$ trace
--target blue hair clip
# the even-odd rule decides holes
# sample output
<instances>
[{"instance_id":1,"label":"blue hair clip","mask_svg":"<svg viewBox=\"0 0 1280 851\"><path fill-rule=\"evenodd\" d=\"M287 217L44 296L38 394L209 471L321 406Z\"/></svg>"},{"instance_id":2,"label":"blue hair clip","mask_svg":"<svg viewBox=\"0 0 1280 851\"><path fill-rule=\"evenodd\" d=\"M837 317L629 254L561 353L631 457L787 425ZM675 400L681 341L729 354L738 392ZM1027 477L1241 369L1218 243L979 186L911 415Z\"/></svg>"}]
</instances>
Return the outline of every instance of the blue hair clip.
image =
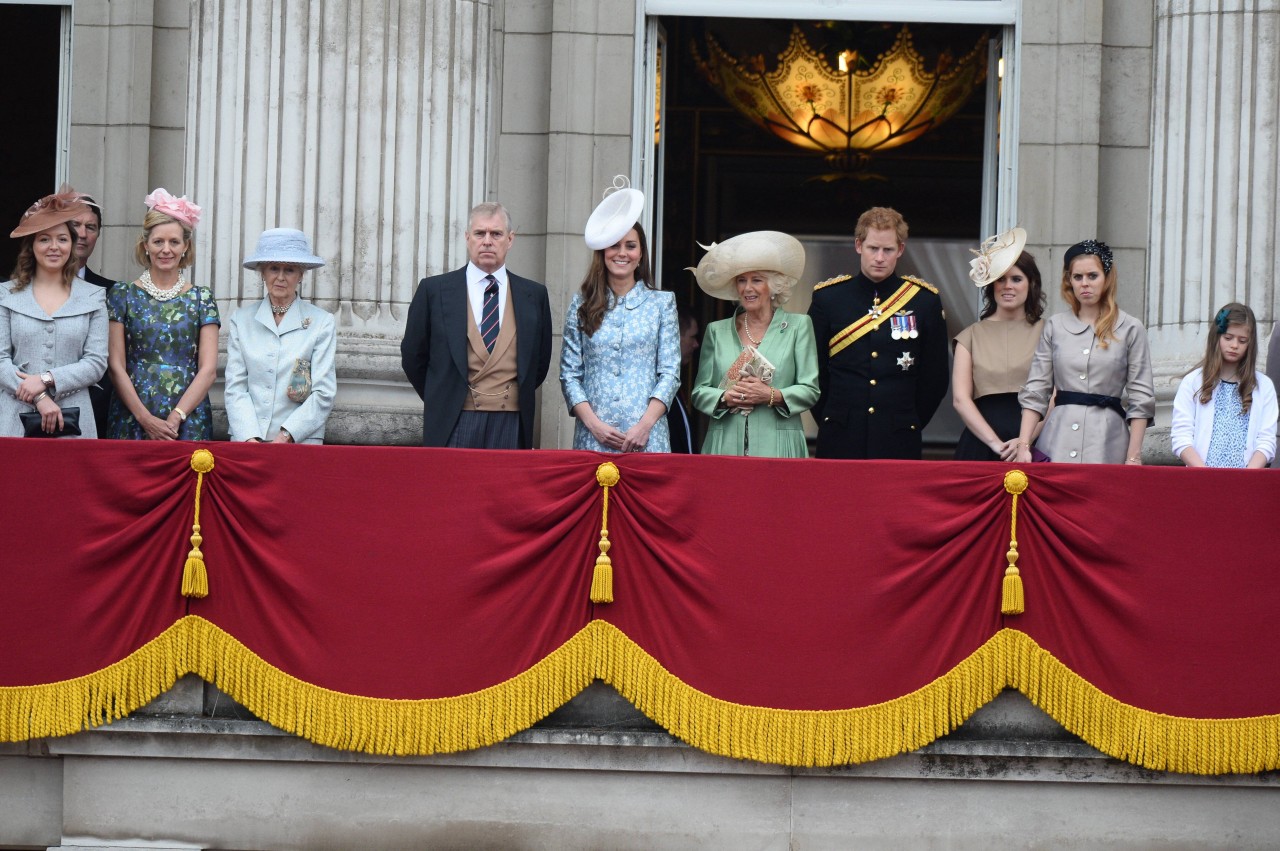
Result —
<instances>
[{"instance_id":1,"label":"blue hair clip","mask_svg":"<svg viewBox=\"0 0 1280 851\"><path fill-rule=\"evenodd\" d=\"M1215 323L1219 334L1225 334L1228 327L1229 309L1224 306L1217 314L1215 318Z\"/></svg>"}]
</instances>

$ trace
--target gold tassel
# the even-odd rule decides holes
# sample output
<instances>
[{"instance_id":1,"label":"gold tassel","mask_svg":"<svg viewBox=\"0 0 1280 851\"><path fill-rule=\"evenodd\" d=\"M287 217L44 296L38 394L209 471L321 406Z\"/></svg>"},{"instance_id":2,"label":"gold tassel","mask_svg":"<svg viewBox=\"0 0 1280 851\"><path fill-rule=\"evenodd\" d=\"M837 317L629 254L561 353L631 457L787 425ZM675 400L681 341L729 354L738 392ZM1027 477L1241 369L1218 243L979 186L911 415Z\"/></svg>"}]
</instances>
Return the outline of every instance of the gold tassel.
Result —
<instances>
[{"instance_id":1,"label":"gold tassel","mask_svg":"<svg viewBox=\"0 0 1280 851\"><path fill-rule=\"evenodd\" d=\"M599 543L600 553L596 560L590 592L591 602L598 604L614 602L613 587L613 571L611 558L608 553L612 544L609 540L607 527L609 488L617 485L620 479L619 469L611 462L602 462L596 470L596 481L604 490L603 501L601 537Z\"/></svg>"},{"instance_id":2,"label":"gold tassel","mask_svg":"<svg viewBox=\"0 0 1280 851\"><path fill-rule=\"evenodd\" d=\"M184 565L181 593L185 597L205 598L208 594L208 585L207 570L200 547L203 540L199 521L202 484L204 475L214 469L214 455L206 449L199 449L193 452L190 461L191 468L197 473L197 480L193 529L191 540L192 547Z\"/></svg>"},{"instance_id":3,"label":"gold tassel","mask_svg":"<svg viewBox=\"0 0 1280 851\"><path fill-rule=\"evenodd\" d=\"M1024 613L1025 609L1024 591L1019 569L1016 565L1019 556L1016 538L1016 519L1018 496L1026 491L1030 481L1022 470L1011 470L1006 473L1004 479L1004 489L1013 496L1011 514L1011 540L1006 556L1008 562L1002 584L1002 603L1001 610L1003 615L1016 615Z\"/></svg>"}]
</instances>

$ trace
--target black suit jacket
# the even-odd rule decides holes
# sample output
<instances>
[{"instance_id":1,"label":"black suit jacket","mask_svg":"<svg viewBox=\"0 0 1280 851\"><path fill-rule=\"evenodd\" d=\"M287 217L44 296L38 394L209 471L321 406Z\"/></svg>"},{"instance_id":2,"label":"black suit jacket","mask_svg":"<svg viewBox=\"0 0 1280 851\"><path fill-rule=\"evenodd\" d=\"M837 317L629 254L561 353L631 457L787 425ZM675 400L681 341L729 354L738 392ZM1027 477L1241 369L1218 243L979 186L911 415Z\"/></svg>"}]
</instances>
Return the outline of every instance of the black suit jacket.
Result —
<instances>
[{"instance_id":1,"label":"black suit jacket","mask_svg":"<svg viewBox=\"0 0 1280 851\"><path fill-rule=\"evenodd\" d=\"M467 330L471 315L464 268L421 280L408 311L405 335L402 341L402 367L409 381L424 402L423 439L424 446L445 446L459 418L468 390L469 379ZM507 272L517 337L517 375L522 448L532 448L536 406L536 390L546 378L551 360L552 323L547 289L542 284Z\"/></svg>"},{"instance_id":2,"label":"black suit jacket","mask_svg":"<svg viewBox=\"0 0 1280 851\"><path fill-rule=\"evenodd\" d=\"M107 437L107 425L110 402L114 392L109 369L98 382L88 388L94 415L98 437ZM108 294L115 282L111 279L98 274L86 266L84 270L84 279L89 283L102 287Z\"/></svg>"},{"instance_id":3,"label":"black suit jacket","mask_svg":"<svg viewBox=\"0 0 1280 851\"><path fill-rule=\"evenodd\" d=\"M115 282L111 279L103 276L86 267L84 269L84 279L88 282L109 290Z\"/></svg>"}]
</instances>

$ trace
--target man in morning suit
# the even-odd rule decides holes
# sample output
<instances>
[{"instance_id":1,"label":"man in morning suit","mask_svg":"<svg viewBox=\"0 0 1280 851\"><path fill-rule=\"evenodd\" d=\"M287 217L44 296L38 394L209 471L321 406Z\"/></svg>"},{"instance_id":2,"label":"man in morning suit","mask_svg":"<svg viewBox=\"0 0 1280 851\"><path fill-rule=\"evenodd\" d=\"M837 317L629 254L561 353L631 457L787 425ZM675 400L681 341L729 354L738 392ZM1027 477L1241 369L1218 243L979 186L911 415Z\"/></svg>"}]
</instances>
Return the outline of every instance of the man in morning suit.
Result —
<instances>
[{"instance_id":1,"label":"man in morning suit","mask_svg":"<svg viewBox=\"0 0 1280 851\"><path fill-rule=\"evenodd\" d=\"M470 210L466 240L469 263L459 270L421 280L412 301L401 348L403 371L424 403L423 442L425 446L499 449L532 448L536 405L535 392L546 376L550 365L552 328L548 293L544 285L507 272L504 261L515 237L510 216L500 203L482 203Z\"/></svg>"},{"instance_id":2,"label":"man in morning suit","mask_svg":"<svg viewBox=\"0 0 1280 851\"><path fill-rule=\"evenodd\" d=\"M90 283L101 287L109 294L114 281L89 269L87 264L95 249L101 231L102 221L100 205L89 195L81 193L80 198L88 207L88 211L69 221L77 237L74 248L79 265L78 276ZM105 436L107 432L107 415L113 390L109 370L99 381L88 388L99 437Z\"/></svg>"},{"instance_id":3,"label":"man in morning suit","mask_svg":"<svg viewBox=\"0 0 1280 851\"><path fill-rule=\"evenodd\" d=\"M920 459L922 450L922 432L945 395L949 383L948 340L945 316L937 289L919 279L895 274L909 230L900 213L890 208L876 207L862 213L855 228L855 248L860 258L860 274L836 276L815 286L810 311L818 346L820 397L813 411L819 427L816 450L819 458L871 458Z\"/></svg>"}]
</instances>

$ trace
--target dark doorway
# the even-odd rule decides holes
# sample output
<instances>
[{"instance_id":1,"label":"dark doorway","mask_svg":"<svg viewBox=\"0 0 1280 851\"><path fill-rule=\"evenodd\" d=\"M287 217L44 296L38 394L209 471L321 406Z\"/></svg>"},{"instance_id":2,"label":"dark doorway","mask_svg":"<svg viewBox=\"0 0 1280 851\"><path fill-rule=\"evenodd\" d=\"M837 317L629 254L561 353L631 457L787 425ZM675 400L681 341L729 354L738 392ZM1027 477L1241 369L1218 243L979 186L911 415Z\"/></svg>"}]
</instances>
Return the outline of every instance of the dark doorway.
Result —
<instances>
[{"instance_id":1,"label":"dark doorway","mask_svg":"<svg viewBox=\"0 0 1280 851\"><path fill-rule=\"evenodd\" d=\"M903 213L911 228L907 257L933 253L928 244L949 246L941 265L949 270L952 255L981 240L985 173L988 87L998 83L990 78L977 86L954 115L913 142L875 154L860 171L836 169L822 153L798 147L767 131L739 112L705 77L697 57L707 57L709 36L740 61L774 68L797 28L834 68L840 51L854 49L872 61L891 46L904 25L889 23L667 17L660 20L668 39L661 82L665 102L660 124L663 137L661 282L692 306L701 326L730 314L734 304L704 296L687 267L695 266L704 252L697 246L747 231L765 229L786 231L806 242L808 257L803 285L857 269L851 236L859 214L873 205L891 206ZM1001 29L967 25L911 24L909 34L927 69L936 68L940 55L963 56L984 38L999 39ZM925 440L953 441L960 425L946 402ZM974 300L972 284L964 288L967 254L955 271L956 298L947 299L947 281L932 281L944 288L944 301L952 314L952 301ZM976 317L970 304L958 303L955 332ZM804 310L808 292L787 308ZM899 270L920 273L920 268L905 264Z\"/></svg>"},{"instance_id":2,"label":"dark doorway","mask_svg":"<svg viewBox=\"0 0 1280 851\"><path fill-rule=\"evenodd\" d=\"M35 200L56 190L57 151L61 53L61 20L64 7L51 5L16 5L0 3L0 31L9 34L6 46L6 64L10 71L0 92L0 114L7 117L3 156L0 160L0 225L5 235L16 226L23 213ZM5 238L0 244L0 280L7 280L14 266L18 240Z\"/></svg>"}]
</instances>

